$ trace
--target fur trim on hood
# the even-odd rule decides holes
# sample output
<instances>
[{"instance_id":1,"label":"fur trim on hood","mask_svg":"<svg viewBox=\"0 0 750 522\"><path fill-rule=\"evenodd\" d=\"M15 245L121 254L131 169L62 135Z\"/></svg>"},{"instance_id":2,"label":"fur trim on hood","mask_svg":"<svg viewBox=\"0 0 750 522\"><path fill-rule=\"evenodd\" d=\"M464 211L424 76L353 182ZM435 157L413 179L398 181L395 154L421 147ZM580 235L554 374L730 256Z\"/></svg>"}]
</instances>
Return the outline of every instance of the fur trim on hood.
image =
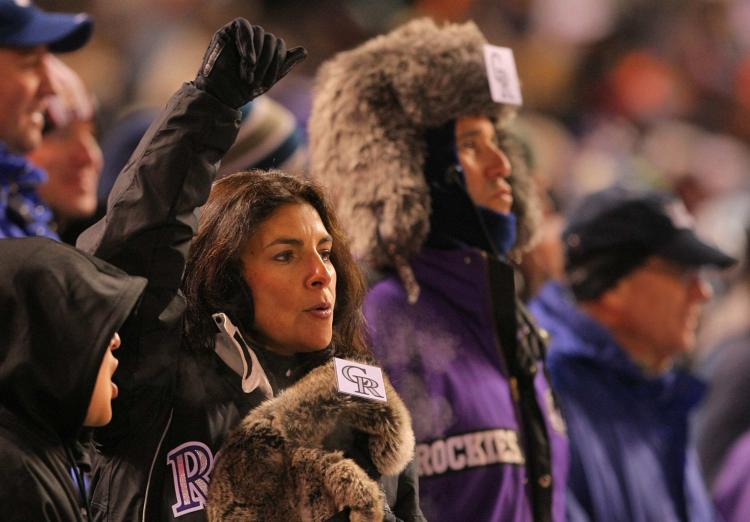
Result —
<instances>
[{"instance_id":1,"label":"fur trim on hood","mask_svg":"<svg viewBox=\"0 0 750 522\"><path fill-rule=\"evenodd\" d=\"M411 22L386 35L377 37L352 50L341 53L322 65L317 76L313 108L309 124L312 177L328 187L342 223L348 228L353 254L376 268L393 268L398 258L409 259L420 250L429 231L430 195L423 173L425 158L425 130L464 115L485 115L495 120L502 134L515 113L515 108L496 103L491 99L483 56L484 37L474 23L437 25L431 19L419 19ZM533 207L518 194L514 185L514 210L519 222L518 247L528 243L532 235L528 217L534 215ZM511 179L527 177L522 159L512 150L507 150L515 171ZM522 190L523 198L534 193L530 190Z\"/></svg>"},{"instance_id":2,"label":"fur trim on hood","mask_svg":"<svg viewBox=\"0 0 750 522\"><path fill-rule=\"evenodd\" d=\"M396 475L404 469L413 456L414 440L409 413L390 383L385 380L388 403L378 402L340 393L337 389L334 365L332 361L317 368L278 396L263 403L249 414L225 443L217 458L209 489L208 516L211 521L253 520L294 522L298 520L325 521L348 506L351 510L350 521L382 521L384 511L383 494L377 482L353 460L344 457L344 451L352 449L335 445L342 426L368 436L365 450L378 475Z\"/></svg>"}]
</instances>

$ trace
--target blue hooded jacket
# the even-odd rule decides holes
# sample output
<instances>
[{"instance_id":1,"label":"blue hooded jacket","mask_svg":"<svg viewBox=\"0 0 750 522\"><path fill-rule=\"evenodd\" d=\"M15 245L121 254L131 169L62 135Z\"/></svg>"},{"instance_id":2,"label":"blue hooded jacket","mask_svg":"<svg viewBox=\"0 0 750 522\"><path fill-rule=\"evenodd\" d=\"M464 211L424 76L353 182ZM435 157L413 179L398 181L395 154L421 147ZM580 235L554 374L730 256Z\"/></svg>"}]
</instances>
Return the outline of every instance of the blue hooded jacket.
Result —
<instances>
[{"instance_id":1,"label":"blue hooded jacket","mask_svg":"<svg viewBox=\"0 0 750 522\"><path fill-rule=\"evenodd\" d=\"M569 510L569 520L595 520L611 522L692 521L715 521L715 513L700 473L695 449L688 436L688 415L703 395L705 386L684 370L675 369L658 376L649 376L621 349L608 331L594 319L578 310L567 289L554 282L544 287L530 307L542 327L548 330L551 338L548 356L548 369L566 419L571 448L571 465L568 485L570 506L581 507L575 515Z\"/></svg>"}]
</instances>

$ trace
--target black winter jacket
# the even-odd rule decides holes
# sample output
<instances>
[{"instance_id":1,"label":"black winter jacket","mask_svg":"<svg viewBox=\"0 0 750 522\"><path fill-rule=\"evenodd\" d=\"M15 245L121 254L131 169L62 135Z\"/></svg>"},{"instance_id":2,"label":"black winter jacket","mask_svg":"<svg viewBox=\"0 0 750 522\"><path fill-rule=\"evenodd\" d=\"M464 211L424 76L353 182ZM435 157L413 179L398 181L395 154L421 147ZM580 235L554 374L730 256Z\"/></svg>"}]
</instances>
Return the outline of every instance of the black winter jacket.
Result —
<instances>
[{"instance_id":1,"label":"black winter jacket","mask_svg":"<svg viewBox=\"0 0 750 522\"><path fill-rule=\"evenodd\" d=\"M14 522L70 521L87 520L89 511L80 463L77 439L82 428L99 370L110 341L134 306L147 283L140 278L131 277L107 264L47 238L0 239L0 520Z\"/></svg>"},{"instance_id":2,"label":"black winter jacket","mask_svg":"<svg viewBox=\"0 0 750 522\"><path fill-rule=\"evenodd\" d=\"M148 277L150 282L138 312L122 331L124 351L118 371L121 395L113 423L96 434L102 457L95 463L92 506L94 521L205 521L208 486L216 455L228 434L244 416L265 398L259 390L243 393L239 377L214 354L198 354L182 348L184 297L179 290L190 242L198 226L194 210L206 202L218 163L236 138L241 113L223 105L210 95L187 83L173 96L165 110L151 126L112 189L105 218L82 234L77 244L131 273ZM389 503L405 505L408 513L419 513L416 492L416 474L390 478L385 486ZM275 369L266 368L271 377Z\"/></svg>"}]
</instances>

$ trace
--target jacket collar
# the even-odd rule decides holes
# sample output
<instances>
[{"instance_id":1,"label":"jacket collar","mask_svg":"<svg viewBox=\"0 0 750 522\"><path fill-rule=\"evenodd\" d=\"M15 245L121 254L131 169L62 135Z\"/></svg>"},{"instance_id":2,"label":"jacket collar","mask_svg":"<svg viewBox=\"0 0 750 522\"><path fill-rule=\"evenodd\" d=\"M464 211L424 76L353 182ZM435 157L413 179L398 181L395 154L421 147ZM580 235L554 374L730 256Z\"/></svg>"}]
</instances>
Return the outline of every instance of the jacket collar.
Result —
<instances>
[{"instance_id":1,"label":"jacket collar","mask_svg":"<svg viewBox=\"0 0 750 522\"><path fill-rule=\"evenodd\" d=\"M487 269L488 258L487 254L479 249L465 246L448 250L425 248L410 261L419 285L425 290L439 295L448 302L459 308L463 314L485 314L490 305L488 288L489 284Z\"/></svg>"},{"instance_id":2,"label":"jacket collar","mask_svg":"<svg viewBox=\"0 0 750 522\"><path fill-rule=\"evenodd\" d=\"M334 351L331 347L315 352L303 352L288 356L275 353L259 343L255 342L254 345L257 349L256 353L261 360L263 366L270 378L275 394L297 382L315 368L328 362L334 357Z\"/></svg>"},{"instance_id":3,"label":"jacket collar","mask_svg":"<svg viewBox=\"0 0 750 522\"><path fill-rule=\"evenodd\" d=\"M550 315L556 325L550 358L568 358L588 361L594 365L621 375L632 384L634 393L689 409L700 401L705 392L706 385L694 376L681 368L674 368L660 375L648 374L622 349L608 330L600 323L577 307L569 290L564 286L557 283L547 283L536 300L544 315Z\"/></svg>"}]
</instances>

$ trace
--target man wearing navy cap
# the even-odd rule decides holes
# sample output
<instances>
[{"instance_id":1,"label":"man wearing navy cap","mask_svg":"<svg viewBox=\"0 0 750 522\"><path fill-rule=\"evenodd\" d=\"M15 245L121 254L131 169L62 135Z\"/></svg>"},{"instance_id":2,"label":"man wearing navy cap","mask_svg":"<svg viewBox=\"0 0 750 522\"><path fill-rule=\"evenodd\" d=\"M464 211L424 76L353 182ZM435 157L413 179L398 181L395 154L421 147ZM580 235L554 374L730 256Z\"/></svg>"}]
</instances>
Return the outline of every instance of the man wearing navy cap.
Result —
<instances>
[{"instance_id":1,"label":"man wearing navy cap","mask_svg":"<svg viewBox=\"0 0 750 522\"><path fill-rule=\"evenodd\" d=\"M84 14L48 13L23 0L0 0L0 71L4 73L0 77L0 237L44 236L58 238L48 225L52 218L51 212L36 193L36 188L46 177L45 172L33 166L22 156L35 148L41 141L47 99L55 92L46 65L50 53L74 51L84 45L90 37L94 25L89 16Z\"/></svg>"},{"instance_id":2,"label":"man wearing navy cap","mask_svg":"<svg viewBox=\"0 0 750 522\"><path fill-rule=\"evenodd\" d=\"M569 519L619 521L710 521L716 518L698 467L696 454L688 433L688 415L703 394L703 384L673 363L693 346L701 307L712 293L700 270L707 266L726 268L735 261L694 234L689 213L680 202L668 194L612 188L586 197L570 217L563 235L566 260L566 285L552 284L545 287L531 306L541 325L550 332L549 370L565 414L571 446L571 466L569 480Z\"/></svg>"}]
</instances>

